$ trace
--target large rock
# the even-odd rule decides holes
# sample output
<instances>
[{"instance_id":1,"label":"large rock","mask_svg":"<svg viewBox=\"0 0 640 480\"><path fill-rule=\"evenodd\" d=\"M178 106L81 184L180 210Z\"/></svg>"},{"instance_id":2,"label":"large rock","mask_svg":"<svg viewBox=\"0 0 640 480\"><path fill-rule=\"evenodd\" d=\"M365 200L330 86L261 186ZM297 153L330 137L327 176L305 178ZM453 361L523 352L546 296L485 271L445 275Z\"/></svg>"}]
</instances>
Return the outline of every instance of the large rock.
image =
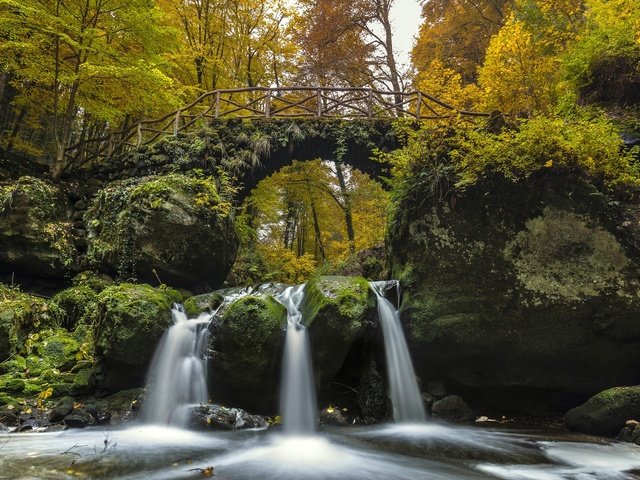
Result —
<instances>
[{"instance_id":1,"label":"large rock","mask_svg":"<svg viewBox=\"0 0 640 480\"><path fill-rule=\"evenodd\" d=\"M98 317L94 327L95 345L96 353L104 367L104 376L105 387L112 392L143 385L147 369L157 345L164 332L172 324L171 307L173 303L181 301L181 296L177 291L165 288L154 288L146 284L133 284L126 283L107 287L98 296Z\"/></svg>"},{"instance_id":2,"label":"large rock","mask_svg":"<svg viewBox=\"0 0 640 480\"><path fill-rule=\"evenodd\" d=\"M363 342L366 322L373 320L375 312L375 295L371 290L367 281L361 277L325 276L310 280L306 285L304 291L304 298L301 306L303 322L308 329L316 383L323 390L343 367L348 354L355 344ZM367 364L363 355L361 359L363 369Z\"/></svg>"},{"instance_id":3,"label":"large rock","mask_svg":"<svg viewBox=\"0 0 640 480\"><path fill-rule=\"evenodd\" d=\"M71 234L71 224L67 217L68 200L59 188L48 182L31 177L23 176L13 183L0 183L0 274L9 275L14 274L14 281L22 283L25 277L63 279L73 264L77 254Z\"/></svg>"},{"instance_id":4,"label":"large rock","mask_svg":"<svg viewBox=\"0 0 640 480\"><path fill-rule=\"evenodd\" d=\"M408 328L416 370L423 381L439 378L468 398L496 408L543 413L565 409L610 386L638 383L640 356L640 271L637 260L640 256L640 230L635 205L623 206L609 199L586 181L572 176L546 174L516 184L496 179L470 187L461 198L453 196L441 201L410 199L427 197L416 191L397 206L390 237L393 276L402 280L404 296L402 319Z\"/></svg>"},{"instance_id":5,"label":"large rock","mask_svg":"<svg viewBox=\"0 0 640 480\"><path fill-rule=\"evenodd\" d=\"M238 241L233 223L231 205L218 190L213 179L204 179L175 174L165 176L115 182L99 192L92 202L85 216L88 232L88 260L92 265L109 273L117 273L123 278L134 277L141 281L153 283L158 281L199 292L210 290L222 284L235 259L238 246Z\"/></svg>"},{"instance_id":6,"label":"large rock","mask_svg":"<svg viewBox=\"0 0 640 480\"><path fill-rule=\"evenodd\" d=\"M277 398L279 390L283 342L286 323L286 308L268 295L248 295L233 302L224 312L219 322L215 322L211 324L213 356L209 370L211 383L209 390L213 399L228 405L236 405L250 411L270 414L277 411Z\"/></svg>"},{"instance_id":7,"label":"large rock","mask_svg":"<svg viewBox=\"0 0 640 480\"><path fill-rule=\"evenodd\" d=\"M631 387L618 387L609 389L599 393L583 404L568 411L564 418L566 425L572 430L590 434L614 436L622 430L627 420L640 418L640 385Z\"/></svg>"}]
</instances>

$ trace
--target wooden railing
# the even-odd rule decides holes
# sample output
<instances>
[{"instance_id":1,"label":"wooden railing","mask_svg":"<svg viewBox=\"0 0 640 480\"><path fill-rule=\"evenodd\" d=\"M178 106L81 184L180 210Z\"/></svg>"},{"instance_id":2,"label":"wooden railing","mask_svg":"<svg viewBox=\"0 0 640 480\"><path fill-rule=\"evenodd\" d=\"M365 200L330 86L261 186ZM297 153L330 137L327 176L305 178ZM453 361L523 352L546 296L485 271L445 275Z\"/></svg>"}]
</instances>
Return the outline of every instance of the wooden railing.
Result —
<instances>
[{"instance_id":1,"label":"wooden railing","mask_svg":"<svg viewBox=\"0 0 640 480\"><path fill-rule=\"evenodd\" d=\"M168 135L176 136L181 132L208 125L219 119L236 118L268 119L279 118L381 119L410 118L419 121L446 119L456 116L477 117L488 117L487 113L460 110L424 92L419 91L403 92L392 92L366 88L295 87L223 89L205 93L188 105L156 119L145 120L100 137L84 139L66 149L66 155L75 164L122 154L145 145L149 145Z\"/></svg>"}]
</instances>

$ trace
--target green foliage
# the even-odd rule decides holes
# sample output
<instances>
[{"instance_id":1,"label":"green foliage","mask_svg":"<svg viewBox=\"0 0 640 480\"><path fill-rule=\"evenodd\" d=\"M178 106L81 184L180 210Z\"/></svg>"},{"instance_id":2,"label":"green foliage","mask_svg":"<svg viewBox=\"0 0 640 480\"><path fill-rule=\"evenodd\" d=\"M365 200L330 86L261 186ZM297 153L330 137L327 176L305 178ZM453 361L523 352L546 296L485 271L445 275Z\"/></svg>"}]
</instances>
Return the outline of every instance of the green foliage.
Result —
<instances>
[{"instance_id":1,"label":"green foliage","mask_svg":"<svg viewBox=\"0 0 640 480\"><path fill-rule=\"evenodd\" d=\"M520 123L517 129L505 130L497 134L470 130L459 136L459 146L450 153L459 176L456 186L463 189L488 176L499 174L513 182L526 178L535 172L546 169L576 172L586 175L597 183L611 189L632 189L640 186L640 178L631 153L623 150L621 140L612 122L602 117L570 120L544 117L536 117Z\"/></svg>"},{"instance_id":2,"label":"green foliage","mask_svg":"<svg viewBox=\"0 0 640 480\"><path fill-rule=\"evenodd\" d=\"M579 95L585 101L623 106L629 106L640 103L640 47L640 4L632 0L587 0L586 22L583 30L577 40L562 56L567 82L569 88L563 102L564 109L570 107Z\"/></svg>"}]
</instances>

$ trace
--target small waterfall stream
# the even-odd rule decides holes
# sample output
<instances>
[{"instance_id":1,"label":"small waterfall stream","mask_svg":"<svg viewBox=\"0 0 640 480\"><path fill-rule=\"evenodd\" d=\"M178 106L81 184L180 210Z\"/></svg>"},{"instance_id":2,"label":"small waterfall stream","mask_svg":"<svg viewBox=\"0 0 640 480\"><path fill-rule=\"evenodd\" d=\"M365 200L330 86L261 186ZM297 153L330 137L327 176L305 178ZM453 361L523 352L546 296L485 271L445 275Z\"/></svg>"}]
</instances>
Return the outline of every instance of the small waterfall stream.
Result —
<instances>
[{"instance_id":1,"label":"small waterfall stream","mask_svg":"<svg viewBox=\"0 0 640 480\"><path fill-rule=\"evenodd\" d=\"M275 297L275 298L287 308L287 326L284 353L280 405L280 409L285 433L289 435L309 435L315 433L317 422L317 415L316 396L309 342L306 329L302 324L302 315L300 307L304 294L304 284L293 287L289 287Z\"/></svg>"},{"instance_id":2,"label":"small waterfall stream","mask_svg":"<svg viewBox=\"0 0 640 480\"><path fill-rule=\"evenodd\" d=\"M190 415L190 407L201 404L206 404L208 400L205 354L209 338L208 326L213 316L212 314L201 314L197 319L188 319L182 307L176 304L172 310L174 323L165 333L157 349L149 371L147 385L150 385L141 415L144 423L171 425L181 427L187 426Z\"/></svg>"},{"instance_id":3,"label":"small waterfall stream","mask_svg":"<svg viewBox=\"0 0 640 480\"><path fill-rule=\"evenodd\" d=\"M379 320L382 327L385 346L385 354L389 387L393 408L393 416L395 421L399 423L418 423L426 421L426 416L422 397L417 382L413 366L397 310L385 297L383 293L383 287L388 282L371 282L370 284L377 297L377 308Z\"/></svg>"}]
</instances>

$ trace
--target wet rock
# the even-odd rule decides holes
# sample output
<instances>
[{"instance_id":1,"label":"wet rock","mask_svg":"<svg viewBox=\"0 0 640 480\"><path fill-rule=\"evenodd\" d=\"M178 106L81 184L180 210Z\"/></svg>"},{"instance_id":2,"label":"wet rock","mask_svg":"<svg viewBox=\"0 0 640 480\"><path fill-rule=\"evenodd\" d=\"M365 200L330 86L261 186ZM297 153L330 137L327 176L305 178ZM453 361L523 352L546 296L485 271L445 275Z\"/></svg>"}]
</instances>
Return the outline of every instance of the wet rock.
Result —
<instances>
[{"instance_id":1,"label":"wet rock","mask_svg":"<svg viewBox=\"0 0 640 480\"><path fill-rule=\"evenodd\" d=\"M431 396L436 399L440 399L446 396L447 392L446 388L443 382L435 380L437 381L432 381L428 382L426 386L425 391L427 393Z\"/></svg>"},{"instance_id":2,"label":"wet rock","mask_svg":"<svg viewBox=\"0 0 640 480\"><path fill-rule=\"evenodd\" d=\"M475 416L472 410L462 398L456 395L450 395L434 402L431 411L433 417L440 418L455 422L468 422L474 420Z\"/></svg>"},{"instance_id":3,"label":"wet rock","mask_svg":"<svg viewBox=\"0 0 640 480\"><path fill-rule=\"evenodd\" d=\"M15 274L15 281L21 283L24 277L63 279L75 259L76 251L70 231L70 224L66 216L67 198L58 187L48 182L31 177L24 176L12 183L0 183L0 274Z\"/></svg>"},{"instance_id":4,"label":"wet rock","mask_svg":"<svg viewBox=\"0 0 640 480\"><path fill-rule=\"evenodd\" d=\"M578 401L611 386L632 384L637 380L640 361L640 275L640 233L636 216L637 203L626 204L613 201L581 177L559 174L540 174L515 184L495 177L468 188L463 196L442 200L427 200L422 205L410 198L427 198L419 191L395 208L394 229L390 229L392 276L401 280L403 289L402 322L407 326L416 373L425 380L437 378L464 388L465 396L494 409L543 415L568 409ZM621 228L628 221L629 229Z\"/></svg>"},{"instance_id":5,"label":"wet rock","mask_svg":"<svg viewBox=\"0 0 640 480\"><path fill-rule=\"evenodd\" d=\"M90 413L83 409L74 409L73 413L69 415L65 416L63 421L65 425L71 428L84 428L90 426L96 425L96 420Z\"/></svg>"},{"instance_id":6,"label":"wet rock","mask_svg":"<svg viewBox=\"0 0 640 480\"><path fill-rule=\"evenodd\" d=\"M224 312L220 321L211 323L211 344L214 352L210 368L212 383L209 390L216 401L239 406L255 412L267 414L277 410L277 397L279 390L282 356L282 348L286 323L286 310L284 306L268 295L248 295L233 302Z\"/></svg>"},{"instance_id":7,"label":"wet rock","mask_svg":"<svg viewBox=\"0 0 640 480\"><path fill-rule=\"evenodd\" d=\"M121 391L109 396L104 399L107 404L107 411L110 417L110 423L115 424L132 420L138 414L141 404L141 400L144 391L141 387L133 389Z\"/></svg>"},{"instance_id":8,"label":"wet rock","mask_svg":"<svg viewBox=\"0 0 640 480\"><path fill-rule=\"evenodd\" d=\"M207 312L213 312L221 305L224 299L220 293L216 292L213 292L189 297L184 303L184 309L188 316L193 317L197 317L200 313Z\"/></svg>"},{"instance_id":9,"label":"wet rock","mask_svg":"<svg viewBox=\"0 0 640 480\"><path fill-rule=\"evenodd\" d=\"M363 373L358 390L357 403L364 423L376 423L385 417L387 413L386 386L382 374L374 361L370 361L368 366Z\"/></svg>"},{"instance_id":10,"label":"wet rock","mask_svg":"<svg viewBox=\"0 0 640 480\"><path fill-rule=\"evenodd\" d=\"M206 429L221 430L235 430L257 428L268 428L268 423L265 417L258 415L253 415L239 408L229 408L212 404L199 406L193 409L193 420L194 426Z\"/></svg>"},{"instance_id":11,"label":"wet rock","mask_svg":"<svg viewBox=\"0 0 640 480\"><path fill-rule=\"evenodd\" d=\"M304 291L304 299L301 306L304 324L308 329L316 382L320 389L325 388L343 366L348 353L357 341L363 341L366 324L373 319L375 314L375 296L364 277L321 276L311 280L306 285Z\"/></svg>"},{"instance_id":12,"label":"wet rock","mask_svg":"<svg viewBox=\"0 0 640 480\"><path fill-rule=\"evenodd\" d=\"M48 420L53 423L61 422L63 419L71 413L74 407L75 400L70 397L63 397L57 401L51 410L48 415Z\"/></svg>"},{"instance_id":13,"label":"wet rock","mask_svg":"<svg viewBox=\"0 0 640 480\"><path fill-rule=\"evenodd\" d=\"M619 433L629 419L640 418L640 385L632 387L618 387L609 389L599 393L592 397L583 404L568 411L565 415L564 420L569 429L590 434L613 436Z\"/></svg>"},{"instance_id":14,"label":"wet rock","mask_svg":"<svg viewBox=\"0 0 640 480\"><path fill-rule=\"evenodd\" d=\"M151 177L114 182L97 194L88 209L85 218L88 230L88 248L87 259L95 268L127 278L134 277L144 282L155 283L160 279L165 283L189 289L197 293L214 289L222 284L235 259L238 246L238 241L233 222L230 203L223 198L224 192L219 191L214 180L197 178L176 174L159 177Z\"/></svg>"},{"instance_id":15,"label":"wet rock","mask_svg":"<svg viewBox=\"0 0 640 480\"><path fill-rule=\"evenodd\" d=\"M94 326L94 333L96 353L104 368L104 386L111 391L116 391L143 385L147 369L159 340L172 321L170 310L173 303L182 301L178 291L164 288L154 288L145 284L136 284L124 283L105 288L98 296L98 318Z\"/></svg>"},{"instance_id":16,"label":"wet rock","mask_svg":"<svg viewBox=\"0 0 640 480\"><path fill-rule=\"evenodd\" d=\"M319 411L319 419L321 424L327 425L344 426L348 424L347 420L340 410L339 408L333 407L330 406Z\"/></svg>"}]
</instances>

